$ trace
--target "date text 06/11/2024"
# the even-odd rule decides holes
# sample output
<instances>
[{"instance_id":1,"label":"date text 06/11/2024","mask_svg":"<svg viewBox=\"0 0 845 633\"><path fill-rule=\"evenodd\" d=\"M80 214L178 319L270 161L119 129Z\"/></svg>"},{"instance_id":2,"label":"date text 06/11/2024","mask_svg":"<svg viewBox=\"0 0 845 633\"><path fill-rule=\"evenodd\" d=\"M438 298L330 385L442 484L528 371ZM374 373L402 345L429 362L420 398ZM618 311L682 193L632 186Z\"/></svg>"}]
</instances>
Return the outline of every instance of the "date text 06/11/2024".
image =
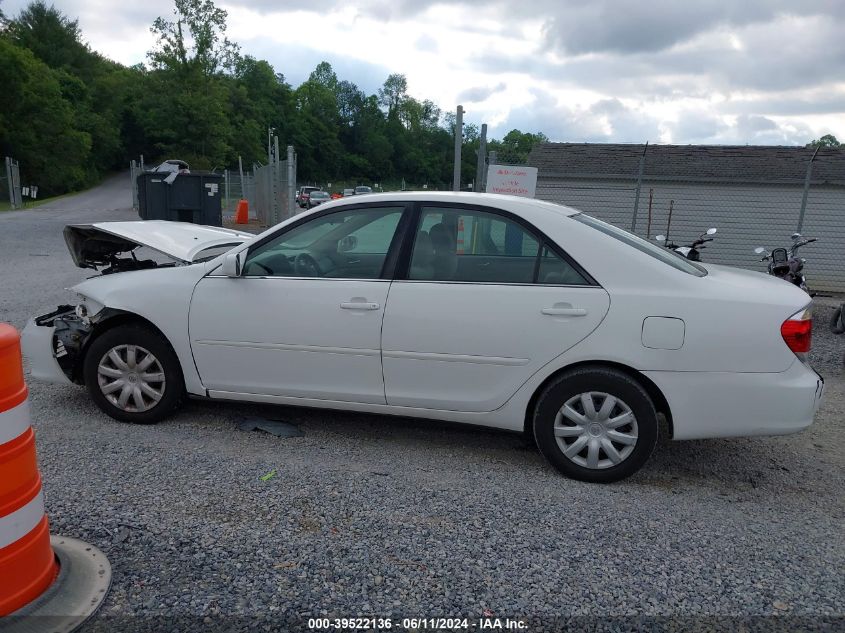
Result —
<instances>
[{"instance_id":1,"label":"date text 06/11/2024","mask_svg":"<svg viewBox=\"0 0 845 633\"><path fill-rule=\"evenodd\" d=\"M368 617L358 618L308 618L308 630L390 630L394 629L419 631L424 630L440 631L463 630L526 630L527 624L517 619L490 617L483 617L475 619L465 618L404 618L400 619Z\"/></svg>"}]
</instances>

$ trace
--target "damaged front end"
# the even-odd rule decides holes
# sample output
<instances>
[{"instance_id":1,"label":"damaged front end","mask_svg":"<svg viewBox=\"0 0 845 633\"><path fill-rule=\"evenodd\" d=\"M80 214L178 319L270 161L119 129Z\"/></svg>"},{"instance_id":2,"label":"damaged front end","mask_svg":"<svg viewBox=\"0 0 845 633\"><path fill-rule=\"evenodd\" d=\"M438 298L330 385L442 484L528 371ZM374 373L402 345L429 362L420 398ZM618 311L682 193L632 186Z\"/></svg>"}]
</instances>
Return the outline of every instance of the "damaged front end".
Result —
<instances>
[{"instance_id":1,"label":"damaged front end","mask_svg":"<svg viewBox=\"0 0 845 633\"><path fill-rule=\"evenodd\" d=\"M93 333L103 322L122 313L121 311L105 308L90 316L84 303L76 306L62 305L52 312L30 320L22 334L22 343L25 356L29 359L33 378L46 382L83 384L83 359Z\"/></svg>"}]
</instances>

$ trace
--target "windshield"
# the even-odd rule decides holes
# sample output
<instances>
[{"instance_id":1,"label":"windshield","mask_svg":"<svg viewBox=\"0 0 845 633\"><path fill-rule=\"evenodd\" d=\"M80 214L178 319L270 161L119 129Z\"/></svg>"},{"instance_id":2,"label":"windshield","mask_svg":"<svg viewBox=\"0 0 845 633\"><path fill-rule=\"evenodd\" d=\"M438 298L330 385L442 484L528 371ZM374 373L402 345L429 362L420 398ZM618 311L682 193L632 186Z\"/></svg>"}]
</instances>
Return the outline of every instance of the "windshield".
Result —
<instances>
[{"instance_id":1,"label":"windshield","mask_svg":"<svg viewBox=\"0 0 845 633\"><path fill-rule=\"evenodd\" d=\"M707 274L706 269L688 260L671 250L662 247L620 228L587 215L580 213L572 216L572 218L620 241L685 273L701 277Z\"/></svg>"},{"instance_id":2,"label":"windshield","mask_svg":"<svg viewBox=\"0 0 845 633\"><path fill-rule=\"evenodd\" d=\"M372 191L370 187L366 186L360 186L355 188L355 193L368 193Z\"/></svg>"}]
</instances>

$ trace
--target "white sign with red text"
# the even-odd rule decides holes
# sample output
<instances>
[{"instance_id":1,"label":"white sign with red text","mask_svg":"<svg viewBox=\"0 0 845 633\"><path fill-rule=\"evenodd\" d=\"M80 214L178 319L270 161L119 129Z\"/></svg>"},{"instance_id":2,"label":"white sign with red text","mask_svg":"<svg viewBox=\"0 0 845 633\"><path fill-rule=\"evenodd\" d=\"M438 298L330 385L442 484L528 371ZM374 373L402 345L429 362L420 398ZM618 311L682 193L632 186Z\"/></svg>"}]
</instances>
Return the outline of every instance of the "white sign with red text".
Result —
<instances>
[{"instance_id":1,"label":"white sign with red text","mask_svg":"<svg viewBox=\"0 0 845 633\"><path fill-rule=\"evenodd\" d=\"M491 193L529 197L535 197L538 169L534 167L499 165L490 164L488 170L486 192Z\"/></svg>"}]
</instances>

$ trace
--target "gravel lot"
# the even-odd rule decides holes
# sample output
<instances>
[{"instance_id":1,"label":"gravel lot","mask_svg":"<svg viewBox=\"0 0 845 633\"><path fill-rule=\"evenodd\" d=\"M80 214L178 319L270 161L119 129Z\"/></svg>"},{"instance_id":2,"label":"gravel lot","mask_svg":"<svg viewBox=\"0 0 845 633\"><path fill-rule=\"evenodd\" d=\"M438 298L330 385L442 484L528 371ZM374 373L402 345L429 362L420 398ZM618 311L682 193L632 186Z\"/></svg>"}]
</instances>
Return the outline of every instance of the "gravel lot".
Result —
<instances>
[{"instance_id":1,"label":"gravel lot","mask_svg":"<svg viewBox=\"0 0 845 633\"><path fill-rule=\"evenodd\" d=\"M354 414L191 402L173 419L151 428L118 424L98 411L81 388L29 385L52 533L80 537L105 551L114 567L113 587L105 605L86 630L307 630L307 617L392 616L399 631L402 617L465 616L473 621L484 614L529 620L528 630L556 630L567 624L593 630L688 629L698 617L715 629L844 630L845 571L843 469L845 386L841 366L845 340L826 331L831 307L819 305L813 360L827 379L827 401L810 430L792 437L662 443L646 467L628 481L602 487L560 478L520 436L443 424ZM60 233L64 223L131 218L127 177L121 175L95 190L33 211L0 213L0 319L22 328L27 318L69 300L64 289L88 275L71 264ZM267 415L301 424L305 436L286 439L237 429L244 415Z\"/></svg>"}]
</instances>

